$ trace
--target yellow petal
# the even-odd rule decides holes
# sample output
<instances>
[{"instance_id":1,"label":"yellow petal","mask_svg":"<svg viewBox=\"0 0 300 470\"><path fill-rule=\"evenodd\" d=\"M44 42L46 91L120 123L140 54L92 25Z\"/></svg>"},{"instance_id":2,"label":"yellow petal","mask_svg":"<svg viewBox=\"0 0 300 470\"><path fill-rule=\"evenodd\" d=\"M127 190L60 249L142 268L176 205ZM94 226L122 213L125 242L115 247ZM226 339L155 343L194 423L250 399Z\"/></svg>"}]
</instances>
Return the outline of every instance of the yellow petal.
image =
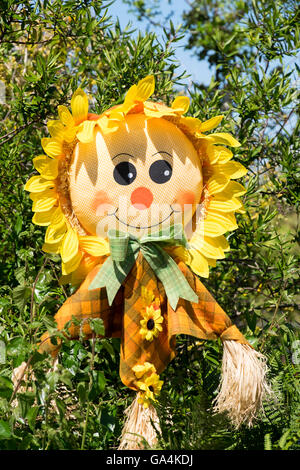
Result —
<instances>
[{"instance_id":1,"label":"yellow petal","mask_svg":"<svg viewBox=\"0 0 300 470\"><path fill-rule=\"evenodd\" d=\"M238 227L234 215L230 213L223 213L211 210L210 209L206 218L203 222L203 229L206 236L213 237L219 236L224 234L225 232L237 229Z\"/></svg>"},{"instance_id":2,"label":"yellow petal","mask_svg":"<svg viewBox=\"0 0 300 470\"><path fill-rule=\"evenodd\" d=\"M184 114L188 111L190 102L189 98L185 96L179 96L177 97L176 97L172 104L172 109L173 109L180 114Z\"/></svg>"},{"instance_id":3,"label":"yellow petal","mask_svg":"<svg viewBox=\"0 0 300 470\"><path fill-rule=\"evenodd\" d=\"M53 180L57 178L58 174L58 161L54 159L52 159L45 155L41 155L39 156L38 156L33 159L33 163L36 170L40 173L43 178L49 180Z\"/></svg>"},{"instance_id":4,"label":"yellow petal","mask_svg":"<svg viewBox=\"0 0 300 470\"><path fill-rule=\"evenodd\" d=\"M93 139L94 133L94 129L96 125L96 121L84 121L79 127L79 129L76 134L77 137L80 142L87 143L91 142Z\"/></svg>"},{"instance_id":5,"label":"yellow petal","mask_svg":"<svg viewBox=\"0 0 300 470\"><path fill-rule=\"evenodd\" d=\"M55 120L51 120L47 122L47 127L50 134L52 138L57 139L55 140L62 141L64 138L64 131L65 127L64 126L60 121Z\"/></svg>"},{"instance_id":6,"label":"yellow petal","mask_svg":"<svg viewBox=\"0 0 300 470\"><path fill-rule=\"evenodd\" d=\"M189 129L192 133L195 133L200 130L199 129L201 124L201 122L199 119L192 117L182 117L180 120L180 124L181 124Z\"/></svg>"},{"instance_id":7,"label":"yellow petal","mask_svg":"<svg viewBox=\"0 0 300 470\"><path fill-rule=\"evenodd\" d=\"M62 143L59 141L55 139L51 138L42 138L41 141L42 146L46 154L50 156L51 157L55 157L60 156L63 154L63 150Z\"/></svg>"},{"instance_id":8,"label":"yellow petal","mask_svg":"<svg viewBox=\"0 0 300 470\"><path fill-rule=\"evenodd\" d=\"M113 132L115 132L119 127L119 121L109 120L109 119L106 115L102 116L96 121L98 126L100 127L101 131L103 134L107 134Z\"/></svg>"},{"instance_id":9,"label":"yellow petal","mask_svg":"<svg viewBox=\"0 0 300 470\"><path fill-rule=\"evenodd\" d=\"M220 123L224 116L222 115L218 115L220 116L216 116L206 121L201 123L199 129L200 132L205 132L210 130L213 129L218 126L219 122Z\"/></svg>"},{"instance_id":10,"label":"yellow petal","mask_svg":"<svg viewBox=\"0 0 300 470\"><path fill-rule=\"evenodd\" d=\"M217 163L225 163L231 159L233 155L233 153L226 147L218 145L208 145L207 150L207 154L211 164Z\"/></svg>"},{"instance_id":11,"label":"yellow petal","mask_svg":"<svg viewBox=\"0 0 300 470\"><path fill-rule=\"evenodd\" d=\"M191 239L190 244L194 249L198 251L203 255L208 258L217 259L221 259L225 257L223 247L228 246L228 243L225 237L222 236L213 238L207 237L197 236L197 231Z\"/></svg>"},{"instance_id":12,"label":"yellow petal","mask_svg":"<svg viewBox=\"0 0 300 470\"><path fill-rule=\"evenodd\" d=\"M207 187L208 191L210 195L218 193L222 191L226 188L230 181L228 177L223 174L215 174L208 180Z\"/></svg>"},{"instance_id":13,"label":"yellow petal","mask_svg":"<svg viewBox=\"0 0 300 470\"><path fill-rule=\"evenodd\" d=\"M241 196L246 193L247 189L242 185L239 183L235 181L230 181L222 193L223 194L230 195L230 197L234 196L235 197Z\"/></svg>"},{"instance_id":14,"label":"yellow petal","mask_svg":"<svg viewBox=\"0 0 300 470\"><path fill-rule=\"evenodd\" d=\"M53 215L52 221L51 221L53 225L60 226L64 225L65 221L66 221L65 217L60 207L57 207Z\"/></svg>"},{"instance_id":15,"label":"yellow petal","mask_svg":"<svg viewBox=\"0 0 300 470\"><path fill-rule=\"evenodd\" d=\"M66 129L64 133L64 140L69 143L70 143L75 139L76 135L77 127L71 127L67 129Z\"/></svg>"},{"instance_id":16,"label":"yellow petal","mask_svg":"<svg viewBox=\"0 0 300 470\"><path fill-rule=\"evenodd\" d=\"M144 110L145 116L149 118L152 117L156 118L166 116L176 116L177 112L171 108L163 104L154 102L149 102L144 103Z\"/></svg>"},{"instance_id":17,"label":"yellow petal","mask_svg":"<svg viewBox=\"0 0 300 470\"><path fill-rule=\"evenodd\" d=\"M63 275L67 275L76 270L78 267L81 261L83 254L81 251L78 251L76 255L69 261L65 263L63 261L62 264L62 273Z\"/></svg>"},{"instance_id":18,"label":"yellow petal","mask_svg":"<svg viewBox=\"0 0 300 470\"><path fill-rule=\"evenodd\" d=\"M82 249L91 255L97 257L108 255L110 251L109 250L109 244L106 240L99 237L93 236L80 236L79 238L80 246Z\"/></svg>"},{"instance_id":19,"label":"yellow petal","mask_svg":"<svg viewBox=\"0 0 300 470\"><path fill-rule=\"evenodd\" d=\"M48 211L44 212L39 212L35 213L32 219L32 222L37 225L43 226L47 226L50 225L54 212L55 214L56 208L57 207L54 207Z\"/></svg>"},{"instance_id":20,"label":"yellow petal","mask_svg":"<svg viewBox=\"0 0 300 470\"><path fill-rule=\"evenodd\" d=\"M242 204L236 197L229 198L222 192L212 197L209 203L209 209L218 210L216 211L225 212L232 212L237 210L241 208Z\"/></svg>"},{"instance_id":21,"label":"yellow petal","mask_svg":"<svg viewBox=\"0 0 300 470\"><path fill-rule=\"evenodd\" d=\"M208 263L204 256L203 256L196 250L192 248L188 250L189 256L187 263L190 267L194 273L202 277L208 278L209 274L209 270Z\"/></svg>"},{"instance_id":22,"label":"yellow petal","mask_svg":"<svg viewBox=\"0 0 300 470\"><path fill-rule=\"evenodd\" d=\"M77 232L70 227L69 228L63 240L61 248L61 255L63 263L66 264L78 255L79 242Z\"/></svg>"},{"instance_id":23,"label":"yellow petal","mask_svg":"<svg viewBox=\"0 0 300 470\"><path fill-rule=\"evenodd\" d=\"M227 133L215 133L210 135L206 137L208 137L210 141L212 141L217 144L221 144L226 145L233 147L238 147L241 145L234 137Z\"/></svg>"},{"instance_id":24,"label":"yellow petal","mask_svg":"<svg viewBox=\"0 0 300 470\"><path fill-rule=\"evenodd\" d=\"M155 80L153 75L149 75L143 79L138 82L136 92L135 100L144 102L145 101L154 93L155 87Z\"/></svg>"},{"instance_id":25,"label":"yellow petal","mask_svg":"<svg viewBox=\"0 0 300 470\"><path fill-rule=\"evenodd\" d=\"M60 252L60 247L61 243L59 241L58 243L52 244L50 244L44 243L42 247L43 251L47 253L55 254L59 254Z\"/></svg>"},{"instance_id":26,"label":"yellow petal","mask_svg":"<svg viewBox=\"0 0 300 470\"><path fill-rule=\"evenodd\" d=\"M67 227L65 223L57 225L52 223L51 224L48 228L47 228L45 236L45 242L48 244L52 244L57 243L62 240L62 239L65 235L67 230Z\"/></svg>"},{"instance_id":27,"label":"yellow petal","mask_svg":"<svg viewBox=\"0 0 300 470\"><path fill-rule=\"evenodd\" d=\"M30 192L33 193L39 193L45 191L46 189L55 187L55 183L53 181L44 179L39 175L30 178L27 182L24 187L25 190Z\"/></svg>"},{"instance_id":28,"label":"yellow petal","mask_svg":"<svg viewBox=\"0 0 300 470\"><path fill-rule=\"evenodd\" d=\"M84 91L79 88L75 92L72 97L71 101L71 105L72 113L76 125L83 121L87 119L88 109L88 98Z\"/></svg>"},{"instance_id":29,"label":"yellow petal","mask_svg":"<svg viewBox=\"0 0 300 470\"><path fill-rule=\"evenodd\" d=\"M48 211L56 204L58 196L57 195L56 191L55 191L51 189L47 189L47 190L41 193L31 193L29 197L33 200L33 204L32 209L35 212L44 212Z\"/></svg>"},{"instance_id":30,"label":"yellow petal","mask_svg":"<svg viewBox=\"0 0 300 470\"><path fill-rule=\"evenodd\" d=\"M240 163L235 161L230 161L224 164L220 164L214 165L214 171L216 171L222 173L226 176L232 179L236 179L245 176L248 170Z\"/></svg>"},{"instance_id":31,"label":"yellow petal","mask_svg":"<svg viewBox=\"0 0 300 470\"><path fill-rule=\"evenodd\" d=\"M125 98L124 103L134 102L136 98L137 90L137 85L132 85L127 92Z\"/></svg>"},{"instance_id":32,"label":"yellow petal","mask_svg":"<svg viewBox=\"0 0 300 470\"><path fill-rule=\"evenodd\" d=\"M58 111L59 117L61 121L65 126L69 127L73 127L75 124L74 117L73 119L72 115L66 106L58 106Z\"/></svg>"}]
</instances>

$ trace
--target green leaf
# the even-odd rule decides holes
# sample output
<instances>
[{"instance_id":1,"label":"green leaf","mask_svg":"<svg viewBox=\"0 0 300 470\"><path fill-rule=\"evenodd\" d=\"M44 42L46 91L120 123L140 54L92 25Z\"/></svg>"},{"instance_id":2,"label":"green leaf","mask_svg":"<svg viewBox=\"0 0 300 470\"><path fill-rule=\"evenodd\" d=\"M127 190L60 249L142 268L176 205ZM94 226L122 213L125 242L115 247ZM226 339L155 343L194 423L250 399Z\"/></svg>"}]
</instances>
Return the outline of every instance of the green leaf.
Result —
<instances>
[{"instance_id":1,"label":"green leaf","mask_svg":"<svg viewBox=\"0 0 300 470\"><path fill-rule=\"evenodd\" d=\"M12 435L10 428L9 423L3 420L0 420L0 440L9 439Z\"/></svg>"},{"instance_id":2,"label":"green leaf","mask_svg":"<svg viewBox=\"0 0 300 470\"><path fill-rule=\"evenodd\" d=\"M13 392L13 385L12 381L8 378L4 376L0 376L0 397L5 398L9 400Z\"/></svg>"},{"instance_id":3,"label":"green leaf","mask_svg":"<svg viewBox=\"0 0 300 470\"><path fill-rule=\"evenodd\" d=\"M89 320L89 324L92 330L93 331L97 334L95 335L104 336L105 334L105 330L103 322L103 320L99 318L94 318Z\"/></svg>"},{"instance_id":4,"label":"green leaf","mask_svg":"<svg viewBox=\"0 0 300 470\"><path fill-rule=\"evenodd\" d=\"M113 433L115 429L116 422L116 418L110 413L105 409L103 409L101 410L100 423L103 425L111 432Z\"/></svg>"}]
</instances>

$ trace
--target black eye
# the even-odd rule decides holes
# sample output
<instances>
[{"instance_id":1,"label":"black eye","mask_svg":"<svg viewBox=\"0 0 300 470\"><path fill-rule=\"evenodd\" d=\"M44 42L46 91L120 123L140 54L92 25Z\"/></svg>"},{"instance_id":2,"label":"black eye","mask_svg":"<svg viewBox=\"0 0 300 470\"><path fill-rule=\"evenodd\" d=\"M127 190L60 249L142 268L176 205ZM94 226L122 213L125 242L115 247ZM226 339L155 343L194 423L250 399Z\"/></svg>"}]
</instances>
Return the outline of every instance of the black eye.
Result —
<instances>
[{"instance_id":1,"label":"black eye","mask_svg":"<svg viewBox=\"0 0 300 470\"><path fill-rule=\"evenodd\" d=\"M132 183L135 179L137 174L135 166L132 163L128 162L121 162L115 166L113 173L113 176L116 182L121 185L128 185Z\"/></svg>"},{"instance_id":2,"label":"black eye","mask_svg":"<svg viewBox=\"0 0 300 470\"><path fill-rule=\"evenodd\" d=\"M172 173L172 168L169 162L168 162L164 160L157 160L150 166L149 173L151 179L155 182L159 184L162 184L166 182L171 179Z\"/></svg>"}]
</instances>

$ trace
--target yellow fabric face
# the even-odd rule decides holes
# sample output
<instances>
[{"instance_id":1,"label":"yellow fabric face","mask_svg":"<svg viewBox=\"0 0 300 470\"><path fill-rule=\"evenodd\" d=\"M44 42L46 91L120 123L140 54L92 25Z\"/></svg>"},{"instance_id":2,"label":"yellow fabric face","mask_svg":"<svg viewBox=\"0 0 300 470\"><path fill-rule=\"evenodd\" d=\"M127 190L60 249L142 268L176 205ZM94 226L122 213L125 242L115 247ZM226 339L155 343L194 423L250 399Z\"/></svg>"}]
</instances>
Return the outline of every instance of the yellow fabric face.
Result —
<instances>
[{"instance_id":1,"label":"yellow fabric face","mask_svg":"<svg viewBox=\"0 0 300 470\"><path fill-rule=\"evenodd\" d=\"M174 223L182 223L185 227L191 219L201 198L202 188L202 174L200 160L193 145L183 132L170 122L161 118L146 119L143 114L127 115L123 123L116 132L107 134L95 131L93 142L87 144L79 142L75 148L70 169L70 193L73 210L81 224L89 235L107 236L107 229L116 229L140 236L150 232L155 232Z\"/></svg>"}]
</instances>

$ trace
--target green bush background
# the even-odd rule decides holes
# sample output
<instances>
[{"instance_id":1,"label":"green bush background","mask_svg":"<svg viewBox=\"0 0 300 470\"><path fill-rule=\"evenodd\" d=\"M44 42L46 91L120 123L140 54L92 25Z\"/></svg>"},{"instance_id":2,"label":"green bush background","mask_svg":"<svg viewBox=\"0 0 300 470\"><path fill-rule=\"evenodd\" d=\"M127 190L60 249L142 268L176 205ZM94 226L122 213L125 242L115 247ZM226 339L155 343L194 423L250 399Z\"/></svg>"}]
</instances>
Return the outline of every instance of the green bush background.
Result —
<instances>
[{"instance_id":1,"label":"green bush background","mask_svg":"<svg viewBox=\"0 0 300 470\"><path fill-rule=\"evenodd\" d=\"M48 0L19 2L6 0L0 5L0 79L5 85L6 101L0 105L1 132L0 137L1 180L0 197L1 268L0 278L0 449L116 449L124 419L124 411L135 394L121 384L119 377L119 340L64 341L58 369L53 372L50 359L37 353L35 345L42 332L54 328L52 317L72 290L58 285L59 265L57 258L41 252L45 229L32 225L31 201L23 188L30 175L34 174L32 158L42 152L39 139L46 135L46 119L56 119L57 105L68 104L73 91L80 85L92 97L91 108L98 113L123 100L125 91L145 75L154 74L156 81L155 98L169 103L179 91L190 93L192 105L188 114L204 120L221 113L226 117L218 129L231 132L243 144L235 152L235 158L250 169L243 182L249 188L244 198L246 214L238 218L239 229L228 236L231 248L225 259L218 262L205 284L252 344L267 356L270 370L268 375L278 399L266 404L265 412L251 429L232 430L226 416L212 415L211 406L219 382L222 347L218 342L200 343L193 338L181 336L178 340L178 355L162 375L164 385L158 407L162 428L159 444L160 449L299 449L299 364L300 360L298 272L299 252L299 124L297 106L298 67L295 59L299 41L299 14L296 1L243 0L209 0L188 2L179 28L163 18L159 1L127 1L138 29L140 19L148 24L148 33L133 33L133 27L123 29L108 16L113 6L101 1ZM201 85L201 78L184 91L174 53L178 42L184 35L189 48L202 60L208 60L215 75L208 86ZM29 361L34 374L16 392L11 381L12 370L24 361ZM101 331L103 325L94 323L95 333ZM160 39L155 35L158 27L161 31Z\"/></svg>"}]
</instances>

